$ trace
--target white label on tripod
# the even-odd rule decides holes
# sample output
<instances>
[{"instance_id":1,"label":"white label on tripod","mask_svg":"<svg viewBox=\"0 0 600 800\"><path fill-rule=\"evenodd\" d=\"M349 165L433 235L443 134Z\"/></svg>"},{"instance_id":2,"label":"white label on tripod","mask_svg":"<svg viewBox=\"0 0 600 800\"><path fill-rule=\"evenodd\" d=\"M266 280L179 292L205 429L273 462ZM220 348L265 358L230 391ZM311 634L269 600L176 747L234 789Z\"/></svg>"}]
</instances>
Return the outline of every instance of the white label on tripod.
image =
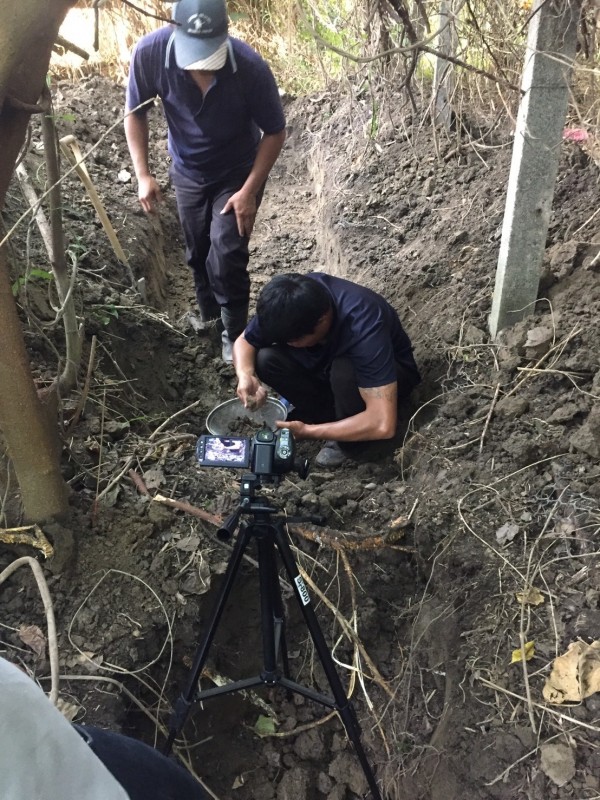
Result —
<instances>
[{"instance_id":1,"label":"white label on tripod","mask_svg":"<svg viewBox=\"0 0 600 800\"><path fill-rule=\"evenodd\" d=\"M299 593L302 604L305 606L310 604L310 596L302 578L299 574L294 580Z\"/></svg>"}]
</instances>

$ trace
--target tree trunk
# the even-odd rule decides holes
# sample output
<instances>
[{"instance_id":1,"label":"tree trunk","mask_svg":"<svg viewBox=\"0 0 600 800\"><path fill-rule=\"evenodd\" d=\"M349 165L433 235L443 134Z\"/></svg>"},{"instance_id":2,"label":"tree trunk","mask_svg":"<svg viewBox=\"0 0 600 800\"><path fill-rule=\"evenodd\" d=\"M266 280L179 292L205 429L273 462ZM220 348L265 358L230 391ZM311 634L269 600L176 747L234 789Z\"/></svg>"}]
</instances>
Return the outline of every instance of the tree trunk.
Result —
<instances>
[{"instance_id":1,"label":"tree trunk","mask_svg":"<svg viewBox=\"0 0 600 800\"><path fill-rule=\"evenodd\" d=\"M61 475L58 455L51 426L45 424L46 416L34 385L21 327L12 294L5 247L0 247L0 318L2 322L2 346L0 350L0 424L21 490L21 497L26 518L32 521L41 521L64 514L67 509L67 488ZM19 151L24 141L28 123L43 89L52 47L63 19L74 0L0 0L0 153L0 209L3 205Z\"/></svg>"},{"instance_id":2,"label":"tree trunk","mask_svg":"<svg viewBox=\"0 0 600 800\"><path fill-rule=\"evenodd\" d=\"M0 318L2 322L2 346L0 350L0 423L20 488L25 514L29 521L38 522L64 514L67 507L67 487L61 475L56 444L56 428L48 420L35 388L10 283L7 277L6 253L5 248L0 248Z\"/></svg>"}]
</instances>

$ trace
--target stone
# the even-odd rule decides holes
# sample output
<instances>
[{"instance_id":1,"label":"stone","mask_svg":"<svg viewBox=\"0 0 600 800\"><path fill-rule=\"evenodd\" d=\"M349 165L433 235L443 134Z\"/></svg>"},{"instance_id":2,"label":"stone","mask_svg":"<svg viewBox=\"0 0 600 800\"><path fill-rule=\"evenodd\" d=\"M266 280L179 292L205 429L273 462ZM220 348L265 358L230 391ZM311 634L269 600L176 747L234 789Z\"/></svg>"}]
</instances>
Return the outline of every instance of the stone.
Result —
<instances>
[{"instance_id":1,"label":"stone","mask_svg":"<svg viewBox=\"0 0 600 800\"><path fill-rule=\"evenodd\" d=\"M329 770L329 775L338 783L345 784L356 795L363 796L367 790L368 784L364 773L355 755L348 752L340 752L334 759L330 765Z\"/></svg>"},{"instance_id":2,"label":"stone","mask_svg":"<svg viewBox=\"0 0 600 800\"><path fill-rule=\"evenodd\" d=\"M594 458L600 458L600 406L594 406L587 419L581 427L573 433L569 440L571 445L574 449L585 453Z\"/></svg>"},{"instance_id":3,"label":"stone","mask_svg":"<svg viewBox=\"0 0 600 800\"><path fill-rule=\"evenodd\" d=\"M296 766L285 772L277 788L277 792L276 796L277 800L314 800L314 790L309 771L304 767L300 766Z\"/></svg>"},{"instance_id":4,"label":"stone","mask_svg":"<svg viewBox=\"0 0 600 800\"><path fill-rule=\"evenodd\" d=\"M500 399L496 406L496 413L501 416L508 418L518 418L528 411L529 407L529 401L524 398L511 396Z\"/></svg>"}]
</instances>

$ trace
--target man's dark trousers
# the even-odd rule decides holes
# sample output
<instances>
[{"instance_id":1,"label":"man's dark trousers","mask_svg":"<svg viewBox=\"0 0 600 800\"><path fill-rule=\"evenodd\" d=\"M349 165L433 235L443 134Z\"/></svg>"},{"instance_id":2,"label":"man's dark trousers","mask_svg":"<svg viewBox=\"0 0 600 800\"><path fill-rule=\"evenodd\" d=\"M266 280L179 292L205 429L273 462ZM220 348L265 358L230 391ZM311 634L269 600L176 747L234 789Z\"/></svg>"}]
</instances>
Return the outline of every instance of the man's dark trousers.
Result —
<instances>
[{"instance_id":1,"label":"man's dark trousers","mask_svg":"<svg viewBox=\"0 0 600 800\"><path fill-rule=\"evenodd\" d=\"M231 211L224 215L220 214L229 198L241 188L247 177L248 171L233 174L221 181L207 184L200 183L179 172L172 167L170 172L186 246L186 260L193 272L197 302L204 320L217 319L220 315L220 308L224 306L232 310L243 309L248 305L250 281L247 269L249 260L248 237L239 235L235 213ZM259 206L263 194L263 189L256 199Z\"/></svg>"},{"instance_id":2,"label":"man's dark trousers","mask_svg":"<svg viewBox=\"0 0 600 800\"><path fill-rule=\"evenodd\" d=\"M75 725L74 727L127 793L131 800L208 800L208 796L201 786L189 773L176 763L145 743L120 734L90 726Z\"/></svg>"}]
</instances>

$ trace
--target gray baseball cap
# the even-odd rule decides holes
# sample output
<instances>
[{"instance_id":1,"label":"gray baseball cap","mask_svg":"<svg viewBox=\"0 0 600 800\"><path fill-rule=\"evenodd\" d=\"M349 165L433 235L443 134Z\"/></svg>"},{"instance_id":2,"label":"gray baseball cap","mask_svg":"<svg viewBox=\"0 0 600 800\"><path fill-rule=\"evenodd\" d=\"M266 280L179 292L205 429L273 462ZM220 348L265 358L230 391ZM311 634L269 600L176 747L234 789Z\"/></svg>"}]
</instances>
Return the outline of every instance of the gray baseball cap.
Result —
<instances>
[{"instance_id":1,"label":"gray baseball cap","mask_svg":"<svg viewBox=\"0 0 600 800\"><path fill-rule=\"evenodd\" d=\"M185 69L191 67L195 69L216 69L223 65L226 58L225 45L228 38L228 22L226 6L224 0L179 0L175 3L173 18L177 24L174 39L175 58L178 68Z\"/></svg>"}]
</instances>

